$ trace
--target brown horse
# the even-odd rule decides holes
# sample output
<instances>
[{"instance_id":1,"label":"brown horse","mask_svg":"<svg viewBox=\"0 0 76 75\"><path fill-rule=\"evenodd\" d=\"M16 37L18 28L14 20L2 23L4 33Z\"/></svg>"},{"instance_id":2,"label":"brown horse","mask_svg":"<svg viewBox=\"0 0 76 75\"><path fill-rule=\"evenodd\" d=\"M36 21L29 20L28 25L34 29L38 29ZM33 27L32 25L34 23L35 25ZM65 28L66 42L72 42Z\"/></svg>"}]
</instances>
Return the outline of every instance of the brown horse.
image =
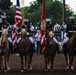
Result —
<instances>
[{"instance_id":1,"label":"brown horse","mask_svg":"<svg viewBox=\"0 0 76 75\"><path fill-rule=\"evenodd\" d=\"M2 68L2 64L4 64L4 70L7 71L8 67L8 65L7 65L9 60L10 52L9 48L8 35L8 30L7 29L3 29L2 32L2 34L0 40L0 45L1 43L0 50L0 71ZM4 63L3 62L4 59ZM4 56L4 57L3 58L3 56Z\"/></svg>"},{"instance_id":2,"label":"brown horse","mask_svg":"<svg viewBox=\"0 0 76 75\"><path fill-rule=\"evenodd\" d=\"M67 65L66 69L73 70L73 62L76 50L76 31L68 41L66 44L66 46L65 51L66 51L65 55L66 59L66 67Z\"/></svg>"},{"instance_id":3,"label":"brown horse","mask_svg":"<svg viewBox=\"0 0 76 75\"><path fill-rule=\"evenodd\" d=\"M24 68L23 64L24 66L23 61L23 55L25 58L25 68L27 66L26 63L28 64L28 70L31 70L32 69L31 64L32 59L33 55L33 51L32 48L33 50L32 44L29 39L28 39L26 30L24 29L22 29L21 32L21 39L18 46L19 53L21 61L21 72L23 72Z\"/></svg>"},{"instance_id":4,"label":"brown horse","mask_svg":"<svg viewBox=\"0 0 76 75\"><path fill-rule=\"evenodd\" d=\"M52 72L53 70L53 65L56 52L56 44L53 40L54 35L52 31L51 30L48 34L46 41L46 47L44 52L45 64L45 71L49 70L50 68ZM51 69L49 66L51 62Z\"/></svg>"}]
</instances>

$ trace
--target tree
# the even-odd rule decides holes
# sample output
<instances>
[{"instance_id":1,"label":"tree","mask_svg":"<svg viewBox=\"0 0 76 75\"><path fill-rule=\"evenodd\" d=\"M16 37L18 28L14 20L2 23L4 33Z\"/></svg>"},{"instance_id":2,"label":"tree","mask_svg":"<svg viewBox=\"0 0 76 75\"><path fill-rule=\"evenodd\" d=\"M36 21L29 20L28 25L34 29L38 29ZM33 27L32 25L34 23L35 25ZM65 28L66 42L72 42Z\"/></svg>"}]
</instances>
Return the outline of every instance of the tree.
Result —
<instances>
[{"instance_id":1,"label":"tree","mask_svg":"<svg viewBox=\"0 0 76 75\"><path fill-rule=\"evenodd\" d=\"M0 9L5 10L9 10L11 5L12 5L11 1L9 0L1 0L2 2L0 5Z\"/></svg>"},{"instance_id":2,"label":"tree","mask_svg":"<svg viewBox=\"0 0 76 75\"><path fill-rule=\"evenodd\" d=\"M62 2L58 0L45 0L46 2L46 17L51 19L53 24L57 22L57 23L62 24L62 20L63 22L62 17ZM26 6L25 8L25 18L28 17L26 18L30 19L31 23L32 21L34 25L35 24L39 21L41 21L41 13L42 9L41 2L43 0L37 0L30 4L31 5L27 8ZM68 5L65 6L65 10L66 14L65 12L66 19L65 17L65 22L68 23L69 16L74 15L73 11L71 9Z\"/></svg>"}]
</instances>

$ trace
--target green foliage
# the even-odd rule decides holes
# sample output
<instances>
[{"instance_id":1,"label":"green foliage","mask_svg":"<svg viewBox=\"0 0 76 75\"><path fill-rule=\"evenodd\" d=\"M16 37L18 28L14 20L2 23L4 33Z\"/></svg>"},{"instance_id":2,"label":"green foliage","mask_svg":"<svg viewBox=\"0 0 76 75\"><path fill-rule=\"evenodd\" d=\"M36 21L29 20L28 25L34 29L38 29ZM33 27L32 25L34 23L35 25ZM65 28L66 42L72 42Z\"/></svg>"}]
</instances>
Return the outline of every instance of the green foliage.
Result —
<instances>
[{"instance_id":1,"label":"green foliage","mask_svg":"<svg viewBox=\"0 0 76 75\"><path fill-rule=\"evenodd\" d=\"M3 10L7 10L11 8L10 7L12 4L10 0L4 0L4 3L2 4L0 4L0 8Z\"/></svg>"},{"instance_id":2,"label":"green foliage","mask_svg":"<svg viewBox=\"0 0 76 75\"><path fill-rule=\"evenodd\" d=\"M61 1L57 0L45 0L46 2L46 18L50 18L51 19L52 23L56 23L56 22L60 24L62 24L62 7L63 5ZM25 12L24 17L30 19L30 21L34 24L35 24L39 21L41 21L41 16L42 14L41 13L42 9L41 2L42 4L42 0L38 0L34 1L32 4L31 2L29 7L25 7L25 11L23 12ZM68 23L69 21L69 16L74 15L73 11L71 9L67 4L65 7L66 14L65 12L65 22Z\"/></svg>"}]
</instances>

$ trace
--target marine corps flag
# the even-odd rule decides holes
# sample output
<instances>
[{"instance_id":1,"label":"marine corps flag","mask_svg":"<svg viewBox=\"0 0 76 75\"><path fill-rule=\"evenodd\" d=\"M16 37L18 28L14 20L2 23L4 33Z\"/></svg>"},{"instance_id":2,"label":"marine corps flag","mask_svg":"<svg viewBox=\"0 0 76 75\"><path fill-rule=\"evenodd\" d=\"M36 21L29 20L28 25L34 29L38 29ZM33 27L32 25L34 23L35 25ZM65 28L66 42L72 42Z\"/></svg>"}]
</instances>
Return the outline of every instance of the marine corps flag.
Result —
<instances>
[{"instance_id":1,"label":"marine corps flag","mask_svg":"<svg viewBox=\"0 0 76 75\"><path fill-rule=\"evenodd\" d=\"M45 0L42 0L42 17L41 30L41 36L42 34L41 41L41 53L43 53L45 49L45 41L46 29L46 17L45 4Z\"/></svg>"}]
</instances>

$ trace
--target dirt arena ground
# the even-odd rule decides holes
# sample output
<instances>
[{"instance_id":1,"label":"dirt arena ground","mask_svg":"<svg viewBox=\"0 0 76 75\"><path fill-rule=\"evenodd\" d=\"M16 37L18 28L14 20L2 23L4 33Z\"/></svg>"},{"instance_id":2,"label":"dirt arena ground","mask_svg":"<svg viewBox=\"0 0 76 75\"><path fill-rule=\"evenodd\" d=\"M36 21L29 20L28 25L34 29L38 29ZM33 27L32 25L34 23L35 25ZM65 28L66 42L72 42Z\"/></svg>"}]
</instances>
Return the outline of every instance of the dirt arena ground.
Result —
<instances>
[{"instance_id":1,"label":"dirt arena ground","mask_svg":"<svg viewBox=\"0 0 76 75\"><path fill-rule=\"evenodd\" d=\"M32 66L33 68L31 72L26 71L22 73L20 71L20 59L18 55L16 54L12 54L10 57L9 65L11 69L11 70L6 73L2 72L1 71L0 75L76 75L75 60L74 63L74 71L70 72L65 69L66 68L64 55L62 54L58 54L60 55L56 54L56 55L54 63L54 69L55 69L52 73L51 71L45 72L44 69L44 64L45 66L44 60L44 56L39 54L38 55L34 54L32 62Z\"/></svg>"}]
</instances>

